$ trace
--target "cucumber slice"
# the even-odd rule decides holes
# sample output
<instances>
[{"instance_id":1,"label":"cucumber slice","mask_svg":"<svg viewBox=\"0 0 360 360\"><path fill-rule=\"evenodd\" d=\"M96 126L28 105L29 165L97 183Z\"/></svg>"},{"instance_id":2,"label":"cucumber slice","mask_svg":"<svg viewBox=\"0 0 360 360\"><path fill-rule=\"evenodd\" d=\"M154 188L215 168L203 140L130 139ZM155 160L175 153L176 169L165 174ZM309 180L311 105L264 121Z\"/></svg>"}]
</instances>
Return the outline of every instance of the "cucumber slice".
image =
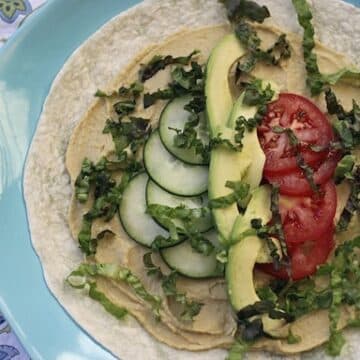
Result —
<instances>
[{"instance_id":1,"label":"cucumber slice","mask_svg":"<svg viewBox=\"0 0 360 360\"><path fill-rule=\"evenodd\" d=\"M153 220L151 216L146 213L146 186L149 179L147 173L141 173L132 179L125 189L119 209L120 220L126 233L134 240L144 246L150 247L156 236L161 235L165 237L169 237L169 233Z\"/></svg>"},{"instance_id":2,"label":"cucumber slice","mask_svg":"<svg viewBox=\"0 0 360 360\"><path fill-rule=\"evenodd\" d=\"M161 255L163 259L169 267L175 270L182 275L193 278L204 278L222 276L223 274L216 259L216 250L208 256L199 253L192 249L189 241L186 241L178 245L161 250ZM214 230L206 234L206 237L216 246L219 244L217 238L217 232Z\"/></svg>"},{"instance_id":3,"label":"cucumber slice","mask_svg":"<svg viewBox=\"0 0 360 360\"><path fill-rule=\"evenodd\" d=\"M145 145L144 150L144 159L145 167L151 179L168 192L182 196L194 196L199 195L207 191L208 175L208 166L192 165L187 164L171 155L166 149L162 143L158 131L154 131L150 136Z\"/></svg>"},{"instance_id":4,"label":"cucumber slice","mask_svg":"<svg viewBox=\"0 0 360 360\"><path fill-rule=\"evenodd\" d=\"M188 120L190 113L184 109L184 106L188 104L192 100L192 96L185 96L183 97L177 98L170 102L168 104L164 109L160 117L159 132L161 140L165 147L172 155L181 160L190 164L201 165L206 164L200 154L196 154L194 148L187 149L176 147L174 144L174 137L176 133L173 129L178 129L183 130L185 124ZM198 137L202 142L206 144L209 142L209 138L205 116L201 116L199 126L198 124L197 131Z\"/></svg>"},{"instance_id":5,"label":"cucumber slice","mask_svg":"<svg viewBox=\"0 0 360 360\"><path fill-rule=\"evenodd\" d=\"M191 209L204 207L208 205L208 200L207 193L201 196L195 197L183 197L172 194L164 190L155 183L153 181L149 180L147 185L146 194L147 205L154 204L158 204L167 206L171 207L175 207L183 205ZM213 226L212 217L209 211L208 215L200 219L196 224L198 231L203 232L210 230ZM176 224L179 228L183 228L182 227L181 221L174 220ZM166 228L165 224L160 223L160 224Z\"/></svg>"}]
</instances>

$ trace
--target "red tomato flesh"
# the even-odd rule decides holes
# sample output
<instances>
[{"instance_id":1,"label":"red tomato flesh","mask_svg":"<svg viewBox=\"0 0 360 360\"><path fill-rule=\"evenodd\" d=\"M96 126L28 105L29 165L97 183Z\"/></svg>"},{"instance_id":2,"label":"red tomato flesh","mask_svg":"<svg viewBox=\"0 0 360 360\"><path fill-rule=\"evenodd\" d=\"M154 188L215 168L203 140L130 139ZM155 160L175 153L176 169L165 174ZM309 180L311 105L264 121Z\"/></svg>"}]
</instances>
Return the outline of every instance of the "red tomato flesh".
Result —
<instances>
[{"instance_id":1,"label":"red tomato flesh","mask_svg":"<svg viewBox=\"0 0 360 360\"><path fill-rule=\"evenodd\" d=\"M266 180L273 184L278 184L280 187L280 193L285 195L300 196L305 196L312 195L313 191L310 186L309 182L304 175L301 169L297 169L285 174L281 174L265 175ZM326 183L333 175L336 168L337 164L341 157L339 153L329 153L325 160L315 165L311 166L314 171L314 176L313 176L315 184L320 185Z\"/></svg>"},{"instance_id":2,"label":"red tomato flesh","mask_svg":"<svg viewBox=\"0 0 360 360\"><path fill-rule=\"evenodd\" d=\"M333 240L334 232L332 226L328 231L328 232L322 235L318 238L314 237L303 243L287 247L291 261L291 271L290 275L284 267L276 271L273 264L258 264L259 269L278 278L285 279L299 280L303 278L311 275L316 272L318 266L325 263L330 253L334 246L334 238Z\"/></svg>"},{"instance_id":3,"label":"red tomato flesh","mask_svg":"<svg viewBox=\"0 0 360 360\"><path fill-rule=\"evenodd\" d=\"M333 181L329 181L319 189L319 194L314 193L310 196L287 196L281 195L279 201L280 213L286 241L288 245L293 244L297 244L306 242L310 239L318 239L323 234L329 231L333 226L333 222L336 210L337 200L336 188Z\"/></svg>"},{"instance_id":4,"label":"red tomato flesh","mask_svg":"<svg viewBox=\"0 0 360 360\"><path fill-rule=\"evenodd\" d=\"M284 93L280 95L278 99L268 105L267 113L258 129L258 134L261 146L266 156L266 161L264 169L264 176L289 172L298 168L295 149L289 142L288 137L285 133L281 134L277 134L273 132L272 128L276 126L292 129L294 133L300 141L300 151L304 159L307 164L313 164L326 157L327 152L316 152L310 149L311 145L315 146L326 147L333 138L333 132L330 124L325 115L321 112L319 108L306 98L295 94Z\"/></svg>"}]
</instances>

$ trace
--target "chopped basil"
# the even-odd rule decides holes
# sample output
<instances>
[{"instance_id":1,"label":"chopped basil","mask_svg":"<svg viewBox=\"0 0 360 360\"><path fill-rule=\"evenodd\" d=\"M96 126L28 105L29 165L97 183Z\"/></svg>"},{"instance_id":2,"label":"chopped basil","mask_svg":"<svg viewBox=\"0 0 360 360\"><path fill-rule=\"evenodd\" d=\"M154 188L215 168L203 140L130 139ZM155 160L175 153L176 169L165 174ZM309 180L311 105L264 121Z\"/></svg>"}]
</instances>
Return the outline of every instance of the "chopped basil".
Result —
<instances>
[{"instance_id":1,"label":"chopped basil","mask_svg":"<svg viewBox=\"0 0 360 360\"><path fill-rule=\"evenodd\" d=\"M93 221L97 218L104 218L105 221L110 221L117 211L125 188L130 180L136 173L136 172L125 172L122 177L118 185L114 181L108 182L107 176L99 176L97 180L105 181L105 185L101 182L95 186L95 200L92 207L83 217L81 229L78 235L78 239L81 250L88 256L96 253L96 247L99 239L93 239L91 236L91 230Z\"/></svg>"},{"instance_id":2,"label":"chopped basil","mask_svg":"<svg viewBox=\"0 0 360 360\"><path fill-rule=\"evenodd\" d=\"M183 310L180 316L182 320L187 321L193 321L193 318L198 315L203 305L204 304L194 301L188 299L185 293L178 292L176 288L177 273L174 271L168 275L163 277L162 282L162 287L165 295L169 297L173 297L175 301L183 306Z\"/></svg>"},{"instance_id":3,"label":"chopped basil","mask_svg":"<svg viewBox=\"0 0 360 360\"><path fill-rule=\"evenodd\" d=\"M339 137L342 148L346 151L350 151L360 144L360 108L358 104L353 100L353 105L351 111L345 111L341 104L339 102L334 92L330 88L325 91L325 98L329 114L336 115L337 118L334 123L334 128L337 133Z\"/></svg>"},{"instance_id":4,"label":"chopped basil","mask_svg":"<svg viewBox=\"0 0 360 360\"><path fill-rule=\"evenodd\" d=\"M279 240L283 257L283 261L287 266L289 261L288 257L287 246L286 246L284 233L282 225L281 217L279 207L279 188L276 184L272 187L271 196L271 208L273 224L273 233L275 237Z\"/></svg>"},{"instance_id":5,"label":"chopped basil","mask_svg":"<svg viewBox=\"0 0 360 360\"><path fill-rule=\"evenodd\" d=\"M290 344L296 344L300 342L301 342L301 337L292 333L292 332L290 327L287 338L287 343Z\"/></svg>"},{"instance_id":6,"label":"chopped basil","mask_svg":"<svg viewBox=\"0 0 360 360\"><path fill-rule=\"evenodd\" d=\"M96 276L104 277L116 281L124 282L142 299L151 305L152 310L156 319L160 319L159 311L161 307L161 300L159 297L148 292L138 277L133 274L129 269L120 266L116 264L97 264L83 263L67 277L66 281L72 286L80 289L82 283L84 288L86 284L90 284L95 282ZM103 296L95 293L95 298L104 299ZM105 299L106 305L109 309L109 305Z\"/></svg>"},{"instance_id":7,"label":"chopped basil","mask_svg":"<svg viewBox=\"0 0 360 360\"><path fill-rule=\"evenodd\" d=\"M156 275L161 279L161 283L165 296L174 298L175 301L183 306L183 310L180 316L182 320L187 321L192 321L195 316L199 314L200 311L203 304L199 303L195 301L191 301L187 298L185 293L181 293L177 291L176 286L177 275L176 271L172 271L169 275L164 275L159 267L155 266L152 260L152 253L148 251L143 257L143 261L145 268L149 271L146 273L150 276Z\"/></svg>"},{"instance_id":8,"label":"chopped basil","mask_svg":"<svg viewBox=\"0 0 360 360\"><path fill-rule=\"evenodd\" d=\"M230 21L234 21L236 22L245 17L253 21L261 23L271 15L267 7L258 5L256 2L247 0L220 0L225 6L227 10L227 14Z\"/></svg>"},{"instance_id":9,"label":"chopped basil","mask_svg":"<svg viewBox=\"0 0 360 360\"><path fill-rule=\"evenodd\" d=\"M271 88L269 83L264 90L262 87L262 81L256 78L253 82L244 84L245 86L244 96L243 100L243 104L250 106L257 106L257 111L253 118L246 119L244 116L241 116L236 120L235 125L236 134L235 135L235 141L238 148L242 149L242 141L246 131L252 132L257 126L261 124L263 118L267 111L266 104L271 101L274 95L274 92Z\"/></svg>"},{"instance_id":10,"label":"chopped basil","mask_svg":"<svg viewBox=\"0 0 360 360\"><path fill-rule=\"evenodd\" d=\"M312 14L309 6L306 0L292 0L294 6L297 13L299 23L303 27L304 31L303 38L303 49L305 65L307 73L307 84L310 89L312 96L317 95L323 90L324 82L323 78L320 72L317 62L317 56L313 50L315 46L314 34L314 30L313 26L311 22L312 18Z\"/></svg>"},{"instance_id":11,"label":"chopped basil","mask_svg":"<svg viewBox=\"0 0 360 360\"><path fill-rule=\"evenodd\" d=\"M246 342L254 341L255 340L263 336L264 334L263 328L263 324L261 318L257 318L253 320L247 320L243 321L240 332L241 332L241 338Z\"/></svg>"},{"instance_id":12,"label":"chopped basil","mask_svg":"<svg viewBox=\"0 0 360 360\"><path fill-rule=\"evenodd\" d=\"M215 249L213 244L203 235L197 230L196 222L201 218L207 215L211 211L207 208L201 208L191 209L183 205L178 206L174 208L157 204L152 204L147 207L147 212L153 217L161 223L166 225L169 229L170 235L167 239L161 236L156 236L151 248L156 249L174 244L178 242L180 236L188 238L193 249L198 252L205 255L210 255ZM182 224L183 228L179 229L175 226L174 220L180 220Z\"/></svg>"},{"instance_id":13,"label":"chopped basil","mask_svg":"<svg viewBox=\"0 0 360 360\"><path fill-rule=\"evenodd\" d=\"M340 308L344 305L353 306L358 310L360 307L360 274L359 261L360 237L357 237L338 246L335 251L333 259L328 263L321 265L313 277L294 282L290 282L285 285L271 287L272 291L270 293L269 288L256 289L259 294L265 294L265 297L275 298L272 293L277 296L276 308L294 318L298 318L313 311L321 309L328 309L330 322L330 337L327 347L327 352L334 356L339 355L344 342L341 332L337 329L340 313ZM322 283L326 285L319 288L316 287L317 279L322 279ZM359 319L355 319L355 325Z\"/></svg>"},{"instance_id":14,"label":"chopped basil","mask_svg":"<svg viewBox=\"0 0 360 360\"><path fill-rule=\"evenodd\" d=\"M199 54L199 50L195 50L187 56L181 57L174 57L170 55L164 56L156 55L151 59L149 63L145 65L141 65L141 68L139 72L139 78L141 82L144 82L151 78L155 75L160 71L164 69L168 66L173 64L188 65L189 63L195 55Z\"/></svg>"},{"instance_id":15,"label":"chopped basil","mask_svg":"<svg viewBox=\"0 0 360 360\"><path fill-rule=\"evenodd\" d=\"M278 65L282 60L290 57L291 53L290 46L286 39L286 34L281 34L273 45L265 51L260 48L261 40L252 26L242 19L235 27L235 33L242 44L248 50L248 54L237 65L238 76L242 73L250 73L258 62L263 62L269 65Z\"/></svg>"},{"instance_id":16,"label":"chopped basil","mask_svg":"<svg viewBox=\"0 0 360 360\"><path fill-rule=\"evenodd\" d=\"M230 349L228 354L225 360L243 360L245 355L251 347L251 343L250 343L238 338L234 343Z\"/></svg>"},{"instance_id":17,"label":"chopped basil","mask_svg":"<svg viewBox=\"0 0 360 360\"><path fill-rule=\"evenodd\" d=\"M98 89L96 93L95 94L96 97L102 97L106 98L118 96L123 97L127 97L136 98L143 92L144 88L143 84L141 84L141 83L137 81L133 83L128 87L122 86L117 90L119 91L108 94L103 91Z\"/></svg>"},{"instance_id":18,"label":"chopped basil","mask_svg":"<svg viewBox=\"0 0 360 360\"><path fill-rule=\"evenodd\" d=\"M186 70L182 67L177 67L171 72L172 81L167 88L160 90L160 89L153 93L145 93L143 101L144 103L144 108L147 108L153 105L156 101L161 100L170 100L187 94L198 95L202 96L204 92L204 75L203 68L197 62L191 61L191 69Z\"/></svg>"},{"instance_id":19,"label":"chopped basil","mask_svg":"<svg viewBox=\"0 0 360 360\"><path fill-rule=\"evenodd\" d=\"M271 89L271 85L269 83L263 90L262 86L262 81L258 79L256 79L250 83L246 84L244 94L243 100L243 104L250 106L264 105L271 101L274 95L274 91Z\"/></svg>"},{"instance_id":20,"label":"chopped basil","mask_svg":"<svg viewBox=\"0 0 360 360\"><path fill-rule=\"evenodd\" d=\"M321 74L318 66L316 53L313 51L315 46L314 33L314 28L311 22L313 17L308 2L305 0L292 0L293 5L297 13L299 23L304 30L303 37L303 53L307 75L306 83L310 90L312 96L319 95L327 85L333 85L342 80L354 80L358 83L360 74L358 70L345 68L333 74Z\"/></svg>"},{"instance_id":21,"label":"chopped basil","mask_svg":"<svg viewBox=\"0 0 360 360\"><path fill-rule=\"evenodd\" d=\"M275 304L278 300L278 296L277 295L270 286L267 286L262 288L256 289L256 291L260 299L265 301L269 301Z\"/></svg>"},{"instance_id":22,"label":"chopped basil","mask_svg":"<svg viewBox=\"0 0 360 360\"><path fill-rule=\"evenodd\" d=\"M294 148L295 152L296 160L298 166L302 171L310 186L313 191L317 193L319 190L318 186L314 180L314 171L305 161L300 151L300 145L301 145L299 140L291 128L284 128L280 126L276 126L272 128L273 133L280 134L285 133L289 140L290 145Z\"/></svg>"},{"instance_id":23,"label":"chopped basil","mask_svg":"<svg viewBox=\"0 0 360 360\"><path fill-rule=\"evenodd\" d=\"M161 268L155 265L154 264L152 260L152 252L148 252L144 254L143 259L143 263L145 267L147 270L147 275L149 275L149 276L153 275L161 277L162 275Z\"/></svg>"},{"instance_id":24,"label":"chopped basil","mask_svg":"<svg viewBox=\"0 0 360 360\"><path fill-rule=\"evenodd\" d=\"M354 155L345 155L339 162L337 165L335 172L335 182L339 184L342 180L347 179L352 180L353 178L352 170L354 169L355 161L356 160Z\"/></svg>"},{"instance_id":25,"label":"chopped basil","mask_svg":"<svg viewBox=\"0 0 360 360\"><path fill-rule=\"evenodd\" d=\"M339 231L345 231L348 227L354 214L360 212L360 165L356 165L350 174L347 174L347 179L348 177L351 187L351 192L349 198L343 211L338 222L336 230Z\"/></svg>"},{"instance_id":26,"label":"chopped basil","mask_svg":"<svg viewBox=\"0 0 360 360\"><path fill-rule=\"evenodd\" d=\"M176 133L174 137L174 144L176 147L183 148L187 149L194 148L196 154L200 154L205 162L209 162L209 144L205 144L197 137L197 133L196 128L199 125L201 118L200 118L205 109L205 97L202 93L202 95L197 95L188 103L183 108L189 112L189 117L182 130L178 129L170 128L170 130L174 130Z\"/></svg>"},{"instance_id":27,"label":"chopped basil","mask_svg":"<svg viewBox=\"0 0 360 360\"><path fill-rule=\"evenodd\" d=\"M274 243L272 239L272 236L276 236L277 234L277 226L262 225L262 220L260 219L253 219L252 218L251 223L252 228L256 230L256 235L261 239L265 240L265 241L270 252L270 255L272 259L274 267L276 270L280 268L281 264L281 259L278 248L277 247Z\"/></svg>"},{"instance_id":28,"label":"chopped basil","mask_svg":"<svg viewBox=\"0 0 360 360\"><path fill-rule=\"evenodd\" d=\"M145 142L151 131L150 121L151 120L137 117L131 117L126 121L118 121L118 122L108 119L104 128L103 131L104 134L111 134L113 141L115 145L115 152L118 158L118 159L127 160L128 158L128 153L126 150L129 146L132 153L135 154Z\"/></svg>"},{"instance_id":29,"label":"chopped basil","mask_svg":"<svg viewBox=\"0 0 360 360\"><path fill-rule=\"evenodd\" d=\"M213 199L212 198L209 202L209 207L213 209L221 208L225 208L237 202L246 198L249 194L250 187L249 184L239 181L237 182L227 181L225 185L227 187L234 190L233 191L233 192L225 196L220 197Z\"/></svg>"},{"instance_id":30,"label":"chopped basil","mask_svg":"<svg viewBox=\"0 0 360 360\"><path fill-rule=\"evenodd\" d=\"M96 283L92 283L90 284L89 285L89 297L101 303L105 310L115 317L116 318L120 320L122 320L128 313L127 309L123 307L121 307L115 304L108 299L105 294L98 290L96 286Z\"/></svg>"}]
</instances>

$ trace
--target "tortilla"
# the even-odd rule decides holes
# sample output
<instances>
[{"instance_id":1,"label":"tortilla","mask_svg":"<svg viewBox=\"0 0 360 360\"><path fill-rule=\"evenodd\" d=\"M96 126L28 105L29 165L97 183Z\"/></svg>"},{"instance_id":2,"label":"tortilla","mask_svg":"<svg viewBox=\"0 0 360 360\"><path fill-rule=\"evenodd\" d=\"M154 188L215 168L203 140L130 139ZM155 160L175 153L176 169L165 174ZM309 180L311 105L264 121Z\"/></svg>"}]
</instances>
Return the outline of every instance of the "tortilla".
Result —
<instances>
[{"instance_id":1,"label":"tortilla","mask_svg":"<svg viewBox=\"0 0 360 360\"><path fill-rule=\"evenodd\" d=\"M156 53L184 55L199 47L205 60L212 46L229 29L225 26L196 31L191 34L183 30L179 32L184 25L190 28L216 24L224 20L223 8L214 1L186 1L180 2L148 1L109 23L82 46L72 57L56 79L46 103L28 161L25 179L25 193L28 209L33 242L42 262L49 287L59 300L77 321L98 340L121 358L139 355L136 347L140 346L149 359L170 358L174 359L187 357L207 359L225 357L221 350L202 353L192 353L176 351L155 341L134 322L128 320L123 325L104 312L101 307L85 297L64 286L63 279L82 261L82 256L71 236L67 223L67 212L71 190L64 163L65 151L74 125L82 118L71 138L67 159L67 166L73 182L78 172L84 155L95 161L113 147L110 139L103 136L104 141L91 141L101 133L108 108L102 99L91 105L92 95L98 88L104 89L104 84L110 83L109 90L131 82L131 76L135 76L139 62L144 62ZM225 310L220 311L226 316L211 324L206 317L191 325L179 324L172 314L169 306L166 311L167 324L155 324L153 319L136 298L122 286L107 283L98 285L107 287L113 298L128 306L142 324L159 339L175 347L197 350L229 345L235 324L223 320L231 318L231 310L225 299L226 295L223 285L218 279L211 282L203 281L201 293L191 296L205 296L210 313L218 306ZM112 223L112 228L117 235L114 240L106 240L97 255L103 261L118 260L135 268L141 261L142 248L127 239L115 218ZM287 1L273 1L269 7L275 21L285 29L296 30L294 13ZM346 63L345 59L320 46L320 69L325 67L332 71L341 67ZM301 93L305 91L304 73L300 72L293 82L282 81L282 88ZM291 36L295 46L296 55L289 61L302 62L299 38ZM76 235L79 224L79 214L77 210L71 224L71 231ZM347 89L335 89L346 106ZM151 46L140 52L142 47L161 40L161 47ZM161 87L158 77L145 85ZM183 280L185 289L189 294L193 287ZM272 350L283 350L283 346L272 342L273 346ZM139 56L125 68L125 64L139 52ZM277 81L284 79L281 70L277 75ZM206 294L213 286L217 288L217 292ZM159 76L166 83L166 71ZM360 19L360 13L356 12L351 18ZM102 226L99 222L94 231L101 231ZM168 35L178 32L176 36L165 40ZM197 34L198 43L193 43L194 34ZM187 48L178 46L181 39ZM169 336L169 328L177 335ZM353 8L343 5L342 11ZM160 106L149 110L160 111ZM141 277L141 269L137 269L137 274ZM111 53L116 61L108 58ZM354 39L351 49L357 45ZM185 41L189 36L193 41ZM39 193L42 200L39 205Z\"/></svg>"}]
</instances>

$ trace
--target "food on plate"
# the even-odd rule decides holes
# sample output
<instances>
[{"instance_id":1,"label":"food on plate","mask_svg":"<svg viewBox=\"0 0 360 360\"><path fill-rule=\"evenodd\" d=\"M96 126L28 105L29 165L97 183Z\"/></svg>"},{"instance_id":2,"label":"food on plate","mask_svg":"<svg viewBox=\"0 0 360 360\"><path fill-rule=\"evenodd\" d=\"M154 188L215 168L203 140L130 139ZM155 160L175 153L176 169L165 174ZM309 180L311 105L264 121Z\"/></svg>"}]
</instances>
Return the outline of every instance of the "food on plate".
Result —
<instances>
[{"instance_id":1,"label":"food on plate","mask_svg":"<svg viewBox=\"0 0 360 360\"><path fill-rule=\"evenodd\" d=\"M341 328L359 323L360 288L359 257L360 238L359 205L360 160L358 148L360 144L359 72L348 64L345 57L315 42L310 8L305 0L292 0L299 22L304 31L303 36L285 32L265 22L270 16L269 9L252 1L228 0L222 2L229 18L229 24L184 31L143 52L129 65L110 88L97 90L98 99L74 130L67 149L66 165L74 188L68 222L85 260L66 278L68 286L84 290L111 314L120 320L130 313L157 339L175 348L196 351L217 348L230 348L229 359L237 358L244 350L261 349L284 354L300 353L326 343L326 351L333 356L339 354L344 343Z\"/></svg>"}]
</instances>

